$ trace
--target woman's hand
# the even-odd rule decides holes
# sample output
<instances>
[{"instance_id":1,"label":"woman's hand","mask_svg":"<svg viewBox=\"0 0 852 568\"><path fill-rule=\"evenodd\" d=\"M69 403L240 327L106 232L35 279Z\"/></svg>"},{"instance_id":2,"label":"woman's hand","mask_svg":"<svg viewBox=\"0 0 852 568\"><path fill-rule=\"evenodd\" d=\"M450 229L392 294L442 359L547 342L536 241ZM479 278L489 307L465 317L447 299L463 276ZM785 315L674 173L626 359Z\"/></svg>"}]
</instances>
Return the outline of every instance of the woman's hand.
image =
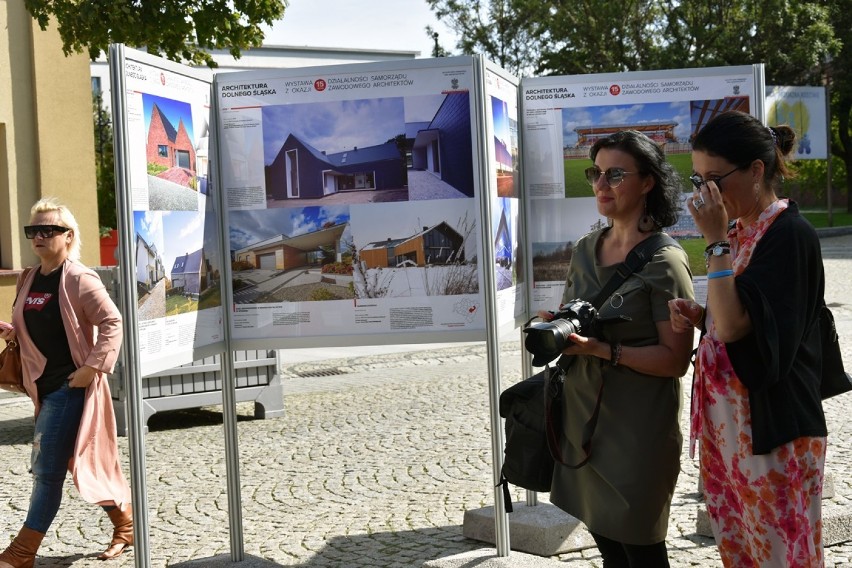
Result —
<instances>
[{"instance_id":1,"label":"woman's hand","mask_svg":"<svg viewBox=\"0 0 852 568\"><path fill-rule=\"evenodd\" d=\"M554 318L554 314L553 312L542 310L540 310L536 312L537 316L544 321L550 321Z\"/></svg>"},{"instance_id":2,"label":"woman's hand","mask_svg":"<svg viewBox=\"0 0 852 568\"><path fill-rule=\"evenodd\" d=\"M726 238L728 227L728 214L723 202L719 189L714 181L708 181L699 189L694 190L692 198L687 198L687 206L700 233L703 234L708 243L717 242Z\"/></svg>"},{"instance_id":3,"label":"woman's hand","mask_svg":"<svg viewBox=\"0 0 852 568\"><path fill-rule=\"evenodd\" d=\"M87 388L92 382L98 373L96 369L92 367L84 365L76 370L76 371L69 376L69 386L73 388Z\"/></svg>"},{"instance_id":4,"label":"woman's hand","mask_svg":"<svg viewBox=\"0 0 852 568\"><path fill-rule=\"evenodd\" d=\"M689 331L696 327L699 327L703 320L704 316L704 308L700 305L692 300L678 298L669 301L668 306L670 310L670 318L672 329L677 333L683 333Z\"/></svg>"},{"instance_id":5,"label":"woman's hand","mask_svg":"<svg viewBox=\"0 0 852 568\"><path fill-rule=\"evenodd\" d=\"M610 354L610 349L608 344L595 338L582 336L576 333L572 333L568 337L573 344L561 352L566 355L589 355L609 360Z\"/></svg>"},{"instance_id":6,"label":"woman's hand","mask_svg":"<svg viewBox=\"0 0 852 568\"><path fill-rule=\"evenodd\" d=\"M15 340L16 334L14 327L10 324L4 321L0 321L0 338L8 342Z\"/></svg>"}]
</instances>

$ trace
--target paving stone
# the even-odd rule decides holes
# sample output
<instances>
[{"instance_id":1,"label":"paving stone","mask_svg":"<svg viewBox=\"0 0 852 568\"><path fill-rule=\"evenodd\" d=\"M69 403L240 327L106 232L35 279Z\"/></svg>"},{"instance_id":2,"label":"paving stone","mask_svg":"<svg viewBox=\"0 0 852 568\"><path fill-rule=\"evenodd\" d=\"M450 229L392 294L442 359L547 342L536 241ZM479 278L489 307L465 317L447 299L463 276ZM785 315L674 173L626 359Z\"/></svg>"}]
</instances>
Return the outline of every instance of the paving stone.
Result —
<instances>
[{"instance_id":1,"label":"paving stone","mask_svg":"<svg viewBox=\"0 0 852 568\"><path fill-rule=\"evenodd\" d=\"M464 512L494 505L491 439L485 345L479 343L385 355L366 348L362 357L335 358L332 348L326 360L282 366L287 414L264 420L254 418L252 403L238 404L238 433L245 560L239 567L296 566L351 568L415 567L468 554L467 565L484 566L497 552L463 534ZM150 566L225 566L231 563L222 414L219 406L159 413L151 418L145 440ZM16 533L25 515L32 483L28 471L33 423L29 400L13 396L0 399L0 545ZM96 557L110 538L109 520L99 507L82 502L70 481L66 481L62 507L39 552L38 567L105 567ZM698 463L688 457L685 446L666 539L672 568L721 566L713 540L696 533L696 523L701 502L697 489ZM834 496L823 503L848 514L852 507L852 394L824 402L830 435L826 468L833 476ZM852 304L848 284L852 278L852 236L826 238L826 297L835 312L847 367L852 369ZM596 547L537 559L584 568L601 567L602 561ZM520 348L512 343L501 346L501 369L506 387L520 376ZM852 566L852 541L825 547L826 568ZM296 372L335 366L346 370L345 374L304 378ZM111 562L108 568L127 568L135 565L133 550ZM128 438L119 438L119 448L128 469ZM525 491L513 489L512 501L524 502ZM689 379L684 381L685 409L689 408ZM681 426L687 432L686 411Z\"/></svg>"}]
</instances>

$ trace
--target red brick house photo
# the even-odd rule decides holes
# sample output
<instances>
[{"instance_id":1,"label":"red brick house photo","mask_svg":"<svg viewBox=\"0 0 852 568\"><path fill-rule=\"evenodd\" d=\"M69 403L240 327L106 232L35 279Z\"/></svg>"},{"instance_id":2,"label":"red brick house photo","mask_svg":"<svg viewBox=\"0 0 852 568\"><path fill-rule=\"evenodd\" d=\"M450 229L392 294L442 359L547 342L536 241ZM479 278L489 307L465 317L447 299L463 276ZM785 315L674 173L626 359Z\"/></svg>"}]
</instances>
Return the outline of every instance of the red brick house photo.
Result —
<instances>
[{"instance_id":1,"label":"red brick house photo","mask_svg":"<svg viewBox=\"0 0 852 568\"><path fill-rule=\"evenodd\" d=\"M191 187L196 176L196 153L193 142L181 117L176 128L158 105L154 103L151 111L150 122L147 135L146 154L146 160L148 165L167 169L155 175L187 187Z\"/></svg>"}]
</instances>

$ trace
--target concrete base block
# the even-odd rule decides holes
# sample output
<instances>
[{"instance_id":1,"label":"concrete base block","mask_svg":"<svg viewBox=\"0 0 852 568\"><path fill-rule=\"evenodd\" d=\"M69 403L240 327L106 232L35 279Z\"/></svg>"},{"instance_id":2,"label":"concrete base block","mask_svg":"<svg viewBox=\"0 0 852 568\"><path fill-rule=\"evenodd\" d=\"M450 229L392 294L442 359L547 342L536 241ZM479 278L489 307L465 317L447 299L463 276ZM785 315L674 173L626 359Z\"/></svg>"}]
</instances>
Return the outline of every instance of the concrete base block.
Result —
<instances>
[{"instance_id":1,"label":"concrete base block","mask_svg":"<svg viewBox=\"0 0 852 568\"><path fill-rule=\"evenodd\" d=\"M551 504L544 503L529 507L523 502L513 502L514 512L509 513L509 537L511 549L547 557L596 546L594 540L580 521ZM496 543L495 530L494 507L485 507L480 509L466 511L464 516L463 533L465 537L490 543Z\"/></svg>"},{"instance_id":2,"label":"concrete base block","mask_svg":"<svg viewBox=\"0 0 852 568\"><path fill-rule=\"evenodd\" d=\"M822 505L823 539L823 546L831 546L852 540L852 508L839 505L829 502L823 501ZM698 510L696 525L696 533L701 536L712 538L714 537L706 507L702 505Z\"/></svg>"},{"instance_id":3,"label":"concrete base block","mask_svg":"<svg viewBox=\"0 0 852 568\"><path fill-rule=\"evenodd\" d=\"M702 505L698 508L696 522L696 534L705 537L714 538L708 512L705 505Z\"/></svg>"},{"instance_id":4,"label":"concrete base block","mask_svg":"<svg viewBox=\"0 0 852 568\"><path fill-rule=\"evenodd\" d=\"M468 568L474 566L478 568L546 568L564 566L560 561L512 551L508 557L498 557L494 549L480 549L477 550L428 561L422 564L422 568Z\"/></svg>"},{"instance_id":5,"label":"concrete base block","mask_svg":"<svg viewBox=\"0 0 852 568\"><path fill-rule=\"evenodd\" d=\"M823 502L822 521L823 519L823 542L824 546L829 546L846 542L852 540L852 507Z\"/></svg>"},{"instance_id":6,"label":"concrete base block","mask_svg":"<svg viewBox=\"0 0 852 568\"><path fill-rule=\"evenodd\" d=\"M830 473L824 473L823 488L822 499L831 499L835 497L835 488L833 479L833 475Z\"/></svg>"},{"instance_id":7,"label":"concrete base block","mask_svg":"<svg viewBox=\"0 0 852 568\"><path fill-rule=\"evenodd\" d=\"M212 557L191 560L170 565L171 568L230 568L236 566L240 568L273 568L280 567L280 564L267 560L249 555L244 556L243 560L236 564L232 559L229 554L223 554Z\"/></svg>"}]
</instances>

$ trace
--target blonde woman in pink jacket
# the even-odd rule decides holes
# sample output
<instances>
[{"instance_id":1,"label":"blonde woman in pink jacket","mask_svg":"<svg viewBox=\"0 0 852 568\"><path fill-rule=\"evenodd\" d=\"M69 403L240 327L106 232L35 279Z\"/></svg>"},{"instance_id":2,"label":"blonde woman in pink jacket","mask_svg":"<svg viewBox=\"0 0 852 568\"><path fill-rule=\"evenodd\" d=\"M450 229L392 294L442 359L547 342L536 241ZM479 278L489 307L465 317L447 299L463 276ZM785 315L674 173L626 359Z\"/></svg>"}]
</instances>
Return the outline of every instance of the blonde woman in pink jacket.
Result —
<instances>
[{"instance_id":1,"label":"blonde woman in pink jacket","mask_svg":"<svg viewBox=\"0 0 852 568\"><path fill-rule=\"evenodd\" d=\"M36 553L59 508L66 472L70 471L82 499L103 506L114 526L112 542L98 558L105 560L116 557L133 544L133 526L129 487L120 466L112 401L105 373L113 372L122 340L122 322L120 314L96 273L79 263L80 240L77 222L68 208L52 199L42 199L32 207L30 224L23 229L41 263L19 277L17 299L13 311L11 328L2 328L0 339L17 340L20 346L25 387L35 406L35 427L31 465L34 481L28 514L18 535L0 555L0 568L27 568L33 566Z\"/></svg>"}]
</instances>

